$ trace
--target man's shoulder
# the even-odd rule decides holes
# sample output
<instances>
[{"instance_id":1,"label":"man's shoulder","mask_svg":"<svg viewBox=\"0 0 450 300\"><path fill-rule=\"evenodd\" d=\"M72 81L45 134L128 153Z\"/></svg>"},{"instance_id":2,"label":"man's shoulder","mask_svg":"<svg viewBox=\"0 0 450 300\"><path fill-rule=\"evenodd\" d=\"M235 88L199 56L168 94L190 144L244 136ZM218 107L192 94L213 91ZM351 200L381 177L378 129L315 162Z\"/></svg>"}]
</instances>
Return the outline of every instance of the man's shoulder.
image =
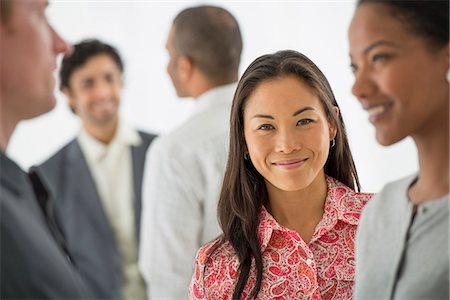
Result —
<instances>
[{"instance_id":1,"label":"man's shoulder","mask_svg":"<svg viewBox=\"0 0 450 300\"><path fill-rule=\"evenodd\" d=\"M222 140L227 141L228 133L228 127L218 125L205 120L199 116L193 116L180 126L174 130L162 136L157 140L160 146L169 151L173 150L178 152L178 151L182 150L185 152L190 150L188 149L196 149L198 150L208 144L213 143L217 140Z\"/></svg>"},{"instance_id":2,"label":"man's shoulder","mask_svg":"<svg viewBox=\"0 0 450 300\"><path fill-rule=\"evenodd\" d=\"M37 166L38 168L47 169L54 166L62 163L66 160L68 155L75 150L80 148L77 139L73 139L63 146L47 159L41 163Z\"/></svg>"},{"instance_id":3,"label":"man's shoulder","mask_svg":"<svg viewBox=\"0 0 450 300\"><path fill-rule=\"evenodd\" d=\"M8 193L6 192L7 190L12 193L18 195L20 194L22 189L25 188L23 183L27 180L26 173L12 160L5 154L1 152L0 155L0 198L4 198Z\"/></svg>"},{"instance_id":4,"label":"man's shoulder","mask_svg":"<svg viewBox=\"0 0 450 300\"><path fill-rule=\"evenodd\" d=\"M72 173L73 162L78 165L82 164L85 159L83 155L77 139L73 139L61 148L49 158L40 164L30 168L30 172L36 173L50 191L55 194L57 189L58 190L64 181L67 180L67 175ZM75 175L80 177L80 174Z\"/></svg>"}]
</instances>

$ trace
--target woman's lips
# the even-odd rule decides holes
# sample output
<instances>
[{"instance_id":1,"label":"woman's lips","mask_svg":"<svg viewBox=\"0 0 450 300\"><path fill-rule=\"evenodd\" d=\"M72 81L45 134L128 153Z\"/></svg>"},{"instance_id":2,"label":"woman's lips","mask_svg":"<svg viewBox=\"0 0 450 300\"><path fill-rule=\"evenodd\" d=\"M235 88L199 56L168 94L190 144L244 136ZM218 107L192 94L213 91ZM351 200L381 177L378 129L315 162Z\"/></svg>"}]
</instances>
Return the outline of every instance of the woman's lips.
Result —
<instances>
[{"instance_id":1,"label":"woman's lips","mask_svg":"<svg viewBox=\"0 0 450 300\"><path fill-rule=\"evenodd\" d=\"M298 159L282 161L276 162L272 164L275 165L275 166L283 169L287 169L288 170L297 168L301 166L306 162L307 158L305 159Z\"/></svg>"}]
</instances>

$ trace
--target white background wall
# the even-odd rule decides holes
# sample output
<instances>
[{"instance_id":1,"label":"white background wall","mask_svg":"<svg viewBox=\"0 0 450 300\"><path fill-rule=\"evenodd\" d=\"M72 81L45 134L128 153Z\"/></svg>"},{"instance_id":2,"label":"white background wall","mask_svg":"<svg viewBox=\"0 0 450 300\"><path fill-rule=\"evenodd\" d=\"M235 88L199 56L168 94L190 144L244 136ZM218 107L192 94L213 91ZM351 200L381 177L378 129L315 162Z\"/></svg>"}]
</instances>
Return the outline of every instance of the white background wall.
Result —
<instances>
[{"instance_id":1,"label":"white background wall","mask_svg":"<svg viewBox=\"0 0 450 300\"><path fill-rule=\"evenodd\" d=\"M211 1L206 3L222 6L235 15L240 24L244 42L241 69L241 75L249 63L260 55L283 49L294 49L305 54L319 66L331 83L345 120L351 145L364 191L376 192L387 182L416 171L418 167L415 147L410 139L389 147L379 146L375 141L373 128L364 112L351 92L353 77L349 67L347 31L355 5L354 1L317 1ZM48 10L49 20L67 41L75 43L85 38L98 38L117 47L125 62L125 86L122 99L121 114L129 123L147 131L163 134L180 125L189 116L192 106L192 101L177 98L166 71L167 55L165 49L166 39L172 20L181 9L207 2L191 1L90 1L80 0L76 1L52 0ZM36 119L20 123L11 140L7 152L25 169L44 160L75 136L80 126L79 121L69 110L65 99L59 91L55 91L57 95L57 106L53 111Z\"/></svg>"}]
</instances>

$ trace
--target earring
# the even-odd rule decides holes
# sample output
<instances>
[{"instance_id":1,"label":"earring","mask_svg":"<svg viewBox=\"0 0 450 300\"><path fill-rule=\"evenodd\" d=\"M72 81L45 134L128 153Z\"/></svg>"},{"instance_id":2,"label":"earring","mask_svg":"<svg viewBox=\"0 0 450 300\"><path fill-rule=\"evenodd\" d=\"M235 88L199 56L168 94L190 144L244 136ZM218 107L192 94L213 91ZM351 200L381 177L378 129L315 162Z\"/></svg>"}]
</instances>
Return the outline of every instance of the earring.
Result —
<instances>
[{"instance_id":1,"label":"earring","mask_svg":"<svg viewBox=\"0 0 450 300\"><path fill-rule=\"evenodd\" d=\"M335 146L336 142L335 143L335 138L333 138L333 140L331 142L330 148L333 148Z\"/></svg>"},{"instance_id":2,"label":"earring","mask_svg":"<svg viewBox=\"0 0 450 300\"><path fill-rule=\"evenodd\" d=\"M447 80L450 84L450 68L447 73Z\"/></svg>"},{"instance_id":3,"label":"earring","mask_svg":"<svg viewBox=\"0 0 450 300\"><path fill-rule=\"evenodd\" d=\"M250 159L249 154L250 153L246 152L244 154L244 160L245 160L249 161Z\"/></svg>"}]
</instances>

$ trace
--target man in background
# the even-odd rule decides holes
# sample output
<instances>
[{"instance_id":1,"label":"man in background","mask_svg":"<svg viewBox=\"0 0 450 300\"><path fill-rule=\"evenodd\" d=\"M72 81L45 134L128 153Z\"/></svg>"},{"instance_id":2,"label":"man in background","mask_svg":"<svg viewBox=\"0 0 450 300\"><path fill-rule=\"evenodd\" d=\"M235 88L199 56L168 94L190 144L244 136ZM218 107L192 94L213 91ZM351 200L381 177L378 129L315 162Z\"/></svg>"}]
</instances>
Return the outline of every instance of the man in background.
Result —
<instances>
[{"instance_id":1,"label":"man in background","mask_svg":"<svg viewBox=\"0 0 450 300\"><path fill-rule=\"evenodd\" d=\"M69 47L49 24L45 16L45 11L48 4L46 0L21 1L1 0L0 7L0 169L0 299L80 299L86 296L84 288L71 259L72 253L68 251L65 240L57 223L52 200L36 173L26 174L5 153L9 141L17 124L22 120L33 118L51 110L55 105L53 72L56 66L56 58L58 54L67 52Z\"/></svg>"},{"instance_id":2,"label":"man in background","mask_svg":"<svg viewBox=\"0 0 450 300\"><path fill-rule=\"evenodd\" d=\"M218 236L220 231L216 216L216 209L228 153L229 117L238 71L242 46L241 33L236 19L225 9L212 6L200 6L186 9L179 13L173 22L168 38L166 47L170 57L167 69L179 97L190 97L196 102L193 115L177 129L156 141L149 150L149 159L146 164L143 188L143 209L140 254L140 267L149 286L149 299L186 299L196 252L200 246Z\"/></svg>"},{"instance_id":3,"label":"man in background","mask_svg":"<svg viewBox=\"0 0 450 300\"><path fill-rule=\"evenodd\" d=\"M146 287L137 266L138 244L141 204L141 187L146 151L154 136L136 130L128 126L119 116L119 109L123 80L123 62L115 48L98 40L86 40L74 45L72 54L64 56L60 72L61 90L67 98L71 110L80 117L82 128L79 135L36 169L57 199L55 206L61 217L61 224L74 260L85 282L93 293L88 296L94 299L130 299L134 300L146 298Z\"/></svg>"}]
</instances>

